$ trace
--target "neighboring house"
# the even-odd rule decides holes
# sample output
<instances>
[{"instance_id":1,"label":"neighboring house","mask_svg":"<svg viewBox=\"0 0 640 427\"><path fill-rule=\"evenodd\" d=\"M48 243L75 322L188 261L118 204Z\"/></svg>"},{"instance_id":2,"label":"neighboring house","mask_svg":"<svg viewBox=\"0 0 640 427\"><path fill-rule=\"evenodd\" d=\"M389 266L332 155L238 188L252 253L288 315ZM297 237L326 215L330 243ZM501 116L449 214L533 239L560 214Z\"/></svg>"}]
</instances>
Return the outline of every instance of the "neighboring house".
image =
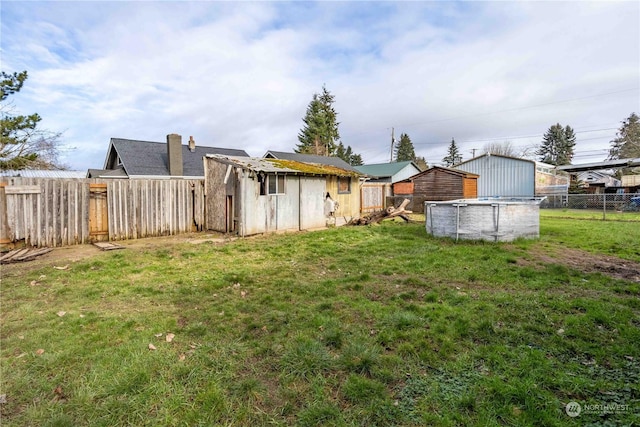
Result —
<instances>
[{"instance_id":1,"label":"neighboring house","mask_svg":"<svg viewBox=\"0 0 640 427\"><path fill-rule=\"evenodd\" d=\"M326 190L339 205L339 209L336 213L336 217L341 218L359 216L361 209L360 178L363 174L339 157L331 156L324 156L273 151L267 151L263 157L266 159L276 159L284 161L291 161L316 165L322 165L348 172L348 174L327 175Z\"/></svg>"},{"instance_id":2,"label":"neighboring house","mask_svg":"<svg viewBox=\"0 0 640 427\"><path fill-rule=\"evenodd\" d=\"M206 155L205 162L205 186L207 197L206 229L222 232L233 232L243 236L269 232L295 230L305 230L327 226L327 220L324 207L326 193L330 192L333 199L339 202L336 218L355 217L359 211L359 195L358 191L346 192L350 188L357 189L359 176L357 171L343 169L335 166L316 163L304 163L300 161L269 158L252 158L218 155ZM338 188L338 182L345 183L341 192Z\"/></svg>"},{"instance_id":3,"label":"neighboring house","mask_svg":"<svg viewBox=\"0 0 640 427\"><path fill-rule=\"evenodd\" d=\"M412 210L415 212L424 212L424 201L442 201L467 198L465 199L477 198L477 183L479 176L469 172L443 167L435 166L413 176L403 182L409 182L413 184L413 203Z\"/></svg>"},{"instance_id":4,"label":"neighboring house","mask_svg":"<svg viewBox=\"0 0 640 427\"><path fill-rule=\"evenodd\" d=\"M524 159L493 154L485 154L453 166L453 168L479 175L477 182L477 195L479 198L488 197L534 197L536 190L536 162L531 160Z\"/></svg>"},{"instance_id":5,"label":"neighboring house","mask_svg":"<svg viewBox=\"0 0 640 427\"><path fill-rule=\"evenodd\" d=\"M401 162L395 162L365 165L354 167L359 171L369 177L362 187L362 212L374 211L385 208L385 202L386 198L396 195L396 187L401 191L397 194L407 195L412 193L407 184L398 186L396 184L422 171L413 161L403 161Z\"/></svg>"},{"instance_id":6,"label":"neighboring house","mask_svg":"<svg viewBox=\"0 0 640 427\"><path fill-rule=\"evenodd\" d=\"M622 185L621 181L617 179L611 174L604 171L585 171L576 173L576 180L588 191L586 192L596 194L605 193L606 188L616 188Z\"/></svg>"},{"instance_id":7,"label":"neighboring house","mask_svg":"<svg viewBox=\"0 0 640 427\"><path fill-rule=\"evenodd\" d=\"M566 195L568 192L570 181L570 176L566 172L560 171L553 165L541 162L536 162L536 171L535 194L537 196Z\"/></svg>"},{"instance_id":8,"label":"neighboring house","mask_svg":"<svg viewBox=\"0 0 640 427\"><path fill-rule=\"evenodd\" d=\"M87 178L108 178L183 179L204 179L204 173L203 158L208 154L218 154L249 157L247 153L243 150L213 147L197 146L192 136L186 145L182 145L182 136L175 134L169 134L166 143L113 138L111 138L103 170L90 169L86 175Z\"/></svg>"},{"instance_id":9,"label":"neighboring house","mask_svg":"<svg viewBox=\"0 0 640 427\"><path fill-rule=\"evenodd\" d=\"M409 161L403 161L401 162L395 162L355 166L355 168L363 174L368 176L369 178L366 182L375 183L379 183L379 182L392 184L404 180L421 172L421 170L416 163Z\"/></svg>"},{"instance_id":10,"label":"neighboring house","mask_svg":"<svg viewBox=\"0 0 640 427\"><path fill-rule=\"evenodd\" d=\"M621 185L624 189L625 193L640 193L640 175L623 175L621 178Z\"/></svg>"}]
</instances>

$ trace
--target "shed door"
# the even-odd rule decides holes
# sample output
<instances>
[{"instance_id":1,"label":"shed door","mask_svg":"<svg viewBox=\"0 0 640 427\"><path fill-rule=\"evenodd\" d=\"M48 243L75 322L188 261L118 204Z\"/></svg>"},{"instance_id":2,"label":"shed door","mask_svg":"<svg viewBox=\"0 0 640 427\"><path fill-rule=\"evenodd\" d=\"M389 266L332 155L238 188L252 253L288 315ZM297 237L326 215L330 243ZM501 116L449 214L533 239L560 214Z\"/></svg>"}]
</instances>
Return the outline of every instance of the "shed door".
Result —
<instances>
[{"instance_id":1,"label":"shed door","mask_svg":"<svg viewBox=\"0 0 640 427\"><path fill-rule=\"evenodd\" d=\"M477 179L465 178L463 181L464 188L463 189L463 198L476 198L478 197L477 188Z\"/></svg>"},{"instance_id":2,"label":"shed door","mask_svg":"<svg viewBox=\"0 0 640 427\"><path fill-rule=\"evenodd\" d=\"M326 179L323 177L300 177L300 230L305 230L314 228L318 228L326 226L326 219L324 215L324 203L326 192Z\"/></svg>"},{"instance_id":3,"label":"shed door","mask_svg":"<svg viewBox=\"0 0 640 427\"><path fill-rule=\"evenodd\" d=\"M107 191L107 184L90 184L89 215L90 239L92 241L108 241L109 237L108 216Z\"/></svg>"}]
</instances>

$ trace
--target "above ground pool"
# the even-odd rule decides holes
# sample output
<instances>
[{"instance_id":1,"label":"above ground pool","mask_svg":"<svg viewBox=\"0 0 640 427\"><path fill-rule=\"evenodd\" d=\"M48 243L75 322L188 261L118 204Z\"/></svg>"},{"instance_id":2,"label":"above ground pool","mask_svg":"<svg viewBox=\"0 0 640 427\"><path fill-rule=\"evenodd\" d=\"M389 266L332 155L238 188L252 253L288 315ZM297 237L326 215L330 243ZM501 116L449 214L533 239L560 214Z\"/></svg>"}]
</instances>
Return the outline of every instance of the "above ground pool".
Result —
<instances>
[{"instance_id":1,"label":"above ground pool","mask_svg":"<svg viewBox=\"0 0 640 427\"><path fill-rule=\"evenodd\" d=\"M539 238L539 205L545 198L485 198L481 199L462 199L446 201L425 201L424 206L426 221L426 232L436 237L448 237L456 239L498 241L512 241L518 238Z\"/></svg>"}]
</instances>

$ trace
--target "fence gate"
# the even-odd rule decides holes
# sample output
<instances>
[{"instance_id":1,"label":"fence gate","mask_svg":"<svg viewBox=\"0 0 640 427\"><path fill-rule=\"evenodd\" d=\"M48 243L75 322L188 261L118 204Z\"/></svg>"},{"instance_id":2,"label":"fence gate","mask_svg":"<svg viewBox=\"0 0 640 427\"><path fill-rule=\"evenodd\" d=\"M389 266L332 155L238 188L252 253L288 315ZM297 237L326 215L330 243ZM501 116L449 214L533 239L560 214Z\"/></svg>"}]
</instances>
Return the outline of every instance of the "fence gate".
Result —
<instances>
[{"instance_id":1,"label":"fence gate","mask_svg":"<svg viewBox=\"0 0 640 427\"><path fill-rule=\"evenodd\" d=\"M365 185L361 187L361 212L369 212L384 209L384 202L383 193L384 189L382 185L369 186Z\"/></svg>"},{"instance_id":2,"label":"fence gate","mask_svg":"<svg viewBox=\"0 0 640 427\"><path fill-rule=\"evenodd\" d=\"M107 194L107 184L89 184L90 195L89 202L89 217L90 239L92 241L109 241L109 235L108 213Z\"/></svg>"}]
</instances>

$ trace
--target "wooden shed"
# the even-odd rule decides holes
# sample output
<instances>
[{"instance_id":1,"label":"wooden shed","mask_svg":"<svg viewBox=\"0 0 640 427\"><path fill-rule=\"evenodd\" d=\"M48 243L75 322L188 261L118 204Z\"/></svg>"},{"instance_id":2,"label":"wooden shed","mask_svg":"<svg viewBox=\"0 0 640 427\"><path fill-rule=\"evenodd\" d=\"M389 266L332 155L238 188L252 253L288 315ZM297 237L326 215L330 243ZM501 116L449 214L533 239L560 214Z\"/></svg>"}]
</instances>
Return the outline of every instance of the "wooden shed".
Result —
<instances>
[{"instance_id":1,"label":"wooden shed","mask_svg":"<svg viewBox=\"0 0 640 427\"><path fill-rule=\"evenodd\" d=\"M477 198L477 182L479 175L459 170L436 166L434 166L410 178L409 181L413 183L413 210L416 212L424 212L424 201L442 201L466 198Z\"/></svg>"},{"instance_id":2,"label":"wooden shed","mask_svg":"<svg viewBox=\"0 0 640 427\"><path fill-rule=\"evenodd\" d=\"M328 224L324 209L325 196L328 191L339 206L335 213L336 219L350 218L359 214L359 173L341 169L335 166L306 163L291 160L213 155L207 155L204 160L205 164L206 213L206 228L215 231L236 233L243 236L269 232L303 230L323 227Z\"/></svg>"}]
</instances>

